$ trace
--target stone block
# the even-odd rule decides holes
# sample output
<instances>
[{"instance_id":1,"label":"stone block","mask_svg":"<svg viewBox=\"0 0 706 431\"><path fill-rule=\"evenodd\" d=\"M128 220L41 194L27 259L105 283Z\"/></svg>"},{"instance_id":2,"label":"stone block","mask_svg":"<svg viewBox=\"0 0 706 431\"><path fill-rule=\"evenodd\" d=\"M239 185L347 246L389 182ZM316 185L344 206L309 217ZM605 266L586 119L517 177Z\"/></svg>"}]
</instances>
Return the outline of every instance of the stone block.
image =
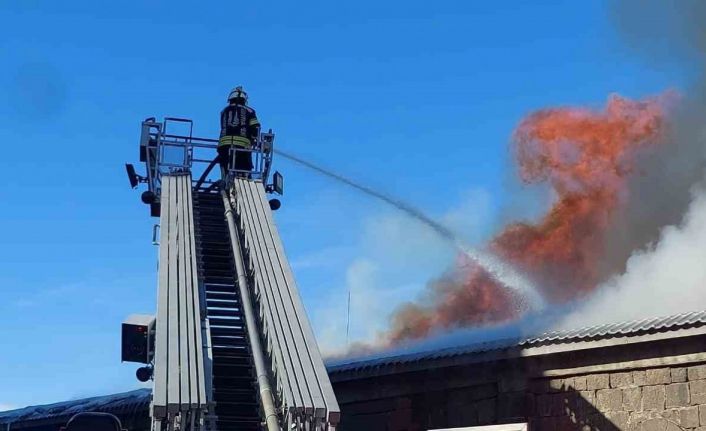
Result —
<instances>
[{"instance_id":1,"label":"stone block","mask_svg":"<svg viewBox=\"0 0 706 431\"><path fill-rule=\"evenodd\" d=\"M537 394L543 394L549 392L548 385L548 381L545 379L534 379L529 381L529 389L532 393Z\"/></svg>"},{"instance_id":2,"label":"stone block","mask_svg":"<svg viewBox=\"0 0 706 431\"><path fill-rule=\"evenodd\" d=\"M641 422L641 427L642 431L665 431L668 423L665 419L659 418L650 418L652 419L647 419Z\"/></svg>"},{"instance_id":3,"label":"stone block","mask_svg":"<svg viewBox=\"0 0 706 431\"><path fill-rule=\"evenodd\" d=\"M587 389L590 390L607 389L609 386L609 374L593 374L587 376Z\"/></svg>"},{"instance_id":4,"label":"stone block","mask_svg":"<svg viewBox=\"0 0 706 431\"><path fill-rule=\"evenodd\" d=\"M633 371L632 373L633 377L633 381L635 385L642 386L646 385L646 372L644 371Z\"/></svg>"},{"instance_id":5,"label":"stone block","mask_svg":"<svg viewBox=\"0 0 706 431\"><path fill-rule=\"evenodd\" d=\"M660 368L656 369L650 369L646 370L646 385L652 385L667 384L671 383L671 374L669 368Z\"/></svg>"},{"instance_id":6,"label":"stone block","mask_svg":"<svg viewBox=\"0 0 706 431\"><path fill-rule=\"evenodd\" d=\"M534 394L527 392L524 393L525 401L525 406L526 416L529 417L535 414L536 410L536 397Z\"/></svg>"},{"instance_id":7,"label":"stone block","mask_svg":"<svg viewBox=\"0 0 706 431\"><path fill-rule=\"evenodd\" d=\"M630 388L623 389L623 409L627 411L640 411L642 406L642 391L640 387L634 387Z\"/></svg>"},{"instance_id":8,"label":"stone block","mask_svg":"<svg viewBox=\"0 0 706 431\"><path fill-rule=\"evenodd\" d=\"M601 430L606 430L611 428L608 423L604 413L593 413L588 416L588 421L591 426L591 429L596 431Z\"/></svg>"},{"instance_id":9,"label":"stone block","mask_svg":"<svg viewBox=\"0 0 706 431\"><path fill-rule=\"evenodd\" d=\"M551 415L553 410L552 406L553 400L552 396L548 394L544 394L536 396L536 409L537 415L543 417Z\"/></svg>"},{"instance_id":10,"label":"stone block","mask_svg":"<svg viewBox=\"0 0 706 431\"><path fill-rule=\"evenodd\" d=\"M477 424L476 412L472 407L470 397L469 388L463 388L447 392L446 409L450 426L461 426L465 424ZM412 410L412 404L408 398L397 398L394 412L398 412L408 410ZM406 429L402 426L391 428L395 429ZM396 415L396 420L401 420Z\"/></svg>"},{"instance_id":11,"label":"stone block","mask_svg":"<svg viewBox=\"0 0 706 431\"><path fill-rule=\"evenodd\" d=\"M568 416L557 417L556 426L556 431L573 431L576 429L576 425L572 418Z\"/></svg>"},{"instance_id":12,"label":"stone block","mask_svg":"<svg viewBox=\"0 0 706 431\"><path fill-rule=\"evenodd\" d=\"M689 382L689 388L690 394L691 404L694 405L706 404L706 380L695 380Z\"/></svg>"},{"instance_id":13,"label":"stone block","mask_svg":"<svg viewBox=\"0 0 706 431\"><path fill-rule=\"evenodd\" d=\"M583 401L577 391L572 391L561 395L564 395L563 404L563 414L571 416L576 416L578 413L580 408Z\"/></svg>"},{"instance_id":14,"label":"stone block","mask_svg":"<svg viewBox=\"0 0 706 431\"><path fill-rule=\"evenodd\" d=\"M608 423L606 429L611 429L626 430L628 426L628 420L629 416L627 412L623 411L616 411L614 412L609 412L605 413L605 418ZM611 427L612 424L615 428Z\"/></svg>"},{"instance_id":15,"label":"stone block","mask_svg":"<svg viewBox=\"0 0 706 431\"><path fill-rule=\"evenodd\" d=\"M538 430L543 431L557 431L557 420L556 418L548 417L544 417L539 419L538 424Z\"/></svg>"},{"instance_id":16,"label":"stone block","mask_svg":"<svg viewBox=\"0 0 706 431\"><path fill-rule=\"evenodd\" d=\"M681 407L685 407L690 405L689 392L688 383L674 383L665 386L666 408Z\"/></svg>"},{"instance_id":17,"label":"stone block","mask_svg":"<svg viewBox=\"0 0 706 431\"><path fill-rule=\"evenodd\" d=\"M671 379L672 383L676 383L683 382L687 381L687 369L683 367L678 367L680 368L671 368Z\"/></svg>"},{"instance_id":18,"label":"stone block","mask_svg":"<svg viewBox=\"0 0 706 431\"><path fill-rule=\"evenodd\" d=\"M572 410L571 405L572 400L571 397L574 394L571 392L567 392L563 393L553 394L552 413L553 416L561 416L570 415Z\"/></svg>"},{"instance_id":19,"label":"stone block","mask_svg":"<svg viewBox=\"0 0 706 431\"><path fill-rule=\"evenodd\" d=\"M610 373L610 388L622 388L630 386L633 384L632 372L621 372L617 373Z\"/></svg>"},{"instance_id":20,"label":"stone block","mask_svg":"<svg viewBox=\"0 0 706 431\"><path fill-rule=\"evenodd\" d=\"M645 412L631 412L629 415L628 425L628 429L632 431L641 431L643 422L650 418L649 413Z\"/></svg>"},{"instance_id":21,"label":"stone block","mask_svg":"<svg viewBox=\"0 0 706 431\"><path fill-rule=\"evenodd\" d=\"M698 366L693 366L688 368L688 378L690 381L693 380L697 380L706 379L706 365L700 365Z\"/></svg>"},{"instance_id":22,"label":"stone block","mask_svg":"<svg viewBox=\"0 0 706 431\"><path fill-rule=\"evenodd\" d=\"M578 392L573 392L573 391L554 395L554 410L553 414L559 416L569 416L576 415L580 408L582 401Z\"/></svg>"},{"instance_id":23,"label":"stone block","mask_svg":"<svg viewBox=\"0 0 706 431\"><path fill-rule=\"evenodd\" d=\"M569 421L569 425L570 427L566 430L575 431L581 429L581 426L580 417L573 415L564 417Z\"/></svg>"},{"instance_id":24,"label":"stone block","mask_svg":"<svg viewBox=\"0 0 706 431\"><path fill-rule=\"evenodd\" d=\"M408 429L414 425L412 412L414 411L411 408L395 410L389 413L387 417L388 426L392 429ZM459 418L457 423L462 422L463 418ZM463 410L458 411L459 414L463 412Z\"/></svg>"},{"instance_id":25,"label":"stone block","mask_svg":"<svg viewBox=\"0 0 706 431\"><path fill-rule=\"evenodd\" d=\"M399 398L395 398L394 404L394 408L397 409L413 408L412 399L408 397L397 397Z\"/></svg>"},{"instance_id":26,"label":"stone block","mask_svg":"<svg viewBox=\"0 0 706 431\"><path fill-rule=\"evenodd\" d=\"M482 400L475 403L475 408L477 411L479 425L489 425L495 423L496 417L496 400L493 398L490 399Z\"/></svg>"},{"instance_id":27,"label":"stone block","mask_svg":"<svg viewBox=\"0 0 706 431\"><path fill-rule=\"evenodd\" d=\"M574 377L564 378L564 388L563 390L567 392L573 391L577 390L575 388L575 384L574 380L576 379L572 378Z\"/></svg>"},{"instance_id":28,"label":"stone block","mask_svg":"<svg viewBox=\"0 0 706 431\"><path fill-rule=\"evenodd\" d=\"M459 427L466 425L477 424L476 412L468 406L456 406L452 407L450 406L447 410L447 416L448 426ZM402 426L391 426L392 429L409 429ZM390 415L394 415L399 412L403 412L405 410L396 410ZM412 409L406 409L412 412ZM399 417L397 417L398 421Z\"/></svg>"},{"instance_id":29,"label":"stone block","mask_svg":"<svg viewBox=\"0 0 706 431\"><path fill-rule=\"evenodd\" d=\"M587 389L586 382L586 376L577 376L579 377L574 377L574 389L578 391L582 391Z\"/></svg>"},{"instance_id":30,"label":"stone block","mask_svg":"<svg viewBox=\"0 0 706 431\"><path fill-rule=\"evenodd\" d=\"M679 409L668 409L662 412L652 412L652 417L661 417L667 420L667 421L678 422L679 418Z\"/></svg>"},{"instance_id":31,"label":"stone block","mask_svg":"<svg viewBox=\"0 0 706 431\"><path fill-rule=\"evenodd\" d=\"M473 401L484 400L496 396L498 392L497 389L497 385L494 383L488 383L471 387L470 396Z\"/></svg>"},{"instance_id":32,"label":"stone block","mask_svg":"<svg viewBox=\"0 0 706 431\"><path fill-rule=\"evenodd\" d=\"M461 416L463 420L463 424L458 426L475 426L479 425L478 418L478 413L477 408L475 403L469 407L467 406L463 408Z\"/></svg>"},{"instance_id":33,"label":"stone block","mask_svg":"<svg viewBox=\"0 0 706 431\"><path fill-rule=\"evenodd\" d=\"M508 375L502 377L498 383L499 392L503 393L508 392L525 391L528 387L528 382L527 378L523 376L518 376Z\"/></svg>"},{"instance_id":34,"label":"stone block","mask_svg":"<svg viewBox=\"0 0 706 431\"><path fill-rule=\"evenodd\" d=\"M602 412L618 411L622 409L622 389L601 389L603 390L598 390L596 394L598 410Z\"/></svg>"},{"instance_id":35,"label":"stone block","mask_svg":"<svg viewBox=\"0 0 706 431\"><path fill-rule=\"evenodd\" d=\"M453 407L466 406L471 404L470 392L469 388L459 388L461 389L452 390L447 393L447 404ZM411 407L411 402L409 406L405 405L400 405L402 398L397 398L397 402L395 408L402 408ZM405 399L409 401L406 397Z\"/></svg>"},{"instance_id":36,"label":"stone block","mask_svg":"<svg viewBox=\"0 0 706 431\"><path fill-rule=\"evenodd\" d=\"M663 410L665 405L665 390L664 386L643 386L642 389L642 410Z\"/></svg>"},{"instance_id":37,"label":"stone block","mask_svg":"<svg viewBox=\"0 0 706 431\"><path fill-rule=\"evenodd\" d=\"M580 391L578 399L577 398L578 413L583 416L597 409L595 407L596 402L595 397L595 391Z\"/></svg>"},{"instance_id":38,"label":"stone block","mask_svg":"<svg viewBox=\"0 0 706 431\"><path fill-rule=\"evenodd\" d=\"M681 427L686 428L694 428L699 426L699 411L698 407L694 406L695 407L689 407L678 410L678 422Z\"/></svg>"},{"instance_id":39,"label":"stone block","mask_svg":"<svg viewBox=\"0 0 706 431\"><path fill-rule=\"evenodd\" d=\"M706 405L702 405L698 407L700 408L699 409L700 425L702 426L706 426Z\"/></svg>"},{"instance_id":40,"label":"stone block","mask_svg":"<svg viewBox=\"0 0 706 431\"><path fill-rule=\"evenodd\" d=\"M627 427L624 429L627 431L641 431L641 424L639 423L634 423L629 419Z\"/></svg>"},{"instance_id":41,"label":"stone block","mask_svg":"<svg viewBox=\"0 0 706 431\"><path fill-rule=\"evenodd\" d=\"M561 392L565 390L565 383L564 379L550 379L549 382L549 391L552 392L556 393L557 392Z\"/></svg>"},{"instance_id":42,"label":"stone block","mask_svg":"<svg viewBox=\"0 0 706 431\"><path fill-rule=\"evenodd\" d=\"M497 401L497 417L502 421L511 421L522 420L531 414L527 406L527 395L522 390L517 392L511 392L500 394Z\"/></svg>"}]
</instances>

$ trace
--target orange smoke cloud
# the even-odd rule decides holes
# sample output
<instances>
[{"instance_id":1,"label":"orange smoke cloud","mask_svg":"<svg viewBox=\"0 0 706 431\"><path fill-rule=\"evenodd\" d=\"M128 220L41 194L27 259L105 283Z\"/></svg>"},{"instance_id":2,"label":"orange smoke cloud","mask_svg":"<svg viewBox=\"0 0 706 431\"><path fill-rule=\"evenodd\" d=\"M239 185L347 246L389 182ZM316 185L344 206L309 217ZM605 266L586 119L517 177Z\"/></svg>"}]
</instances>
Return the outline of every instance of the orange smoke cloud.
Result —
<instances>
[{"instance_id":1,"label":"orange smoke cloud","mask_svg":"<svg viewBox=\"0 0 706 431\"><path fill-rule=\"evenodd\" d=\"M582 108L562 108L539 110L523 119L513 134L520 177L525 184L547 183L556 195L555 203L537 223L517 222L508 226L489 243L488 248L531 278L549 303L561 303L581 297L595 289L599 282L598 266L605 242L605 234L618 208L628 199L627 178L634 172L636 156L642 148L658 143L665 129L665 102L671 95L637 101L615 96L610 97L604 110L600 112ZM437 330L502 322L517 318L526 308L521 296L516 292L501 285L484 270L463 258L457 267L430 285L424 301L405 305L392 316L392 327L387 339L393 344L406 339L422 338Z\"/></svg>"},{"instance_id":2,"label":"orange smoke cloud","mask_svg":"<svg viewBox=\"0 0 706 431\"><path fill-rule=\"evenodd\" d=\"M510 320L517 316L518 310L524 309L523 299L512 290L500 285L483 269L462 256L458 268L444 275L439 279L430 284L429 301L433 306L409 303L403 306L393 317L392 328L387 341L392 344L408 339L422 338L441 328L479 326L485 324Z\"/></svg>"}]
</instances>

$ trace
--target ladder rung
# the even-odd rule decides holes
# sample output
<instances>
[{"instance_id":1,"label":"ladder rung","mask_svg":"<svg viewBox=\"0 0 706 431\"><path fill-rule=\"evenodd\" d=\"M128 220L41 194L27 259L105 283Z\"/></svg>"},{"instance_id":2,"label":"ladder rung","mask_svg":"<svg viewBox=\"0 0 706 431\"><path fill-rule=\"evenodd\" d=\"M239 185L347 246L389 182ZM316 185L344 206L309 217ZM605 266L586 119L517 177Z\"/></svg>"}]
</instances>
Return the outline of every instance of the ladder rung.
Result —
<instances>
[{"instance_id":1,"label":"ladder rung","mask_svg":"<svg viewBox=\"0 0 706 431\"><path fill-rule=\"evenodd\" d=\"M236 318L230 318L230 319L215 317L209 317L209 324L212 326L221 326L225 327L242 326L243 322L242 319Z\"/></svg>"}]
</instances>

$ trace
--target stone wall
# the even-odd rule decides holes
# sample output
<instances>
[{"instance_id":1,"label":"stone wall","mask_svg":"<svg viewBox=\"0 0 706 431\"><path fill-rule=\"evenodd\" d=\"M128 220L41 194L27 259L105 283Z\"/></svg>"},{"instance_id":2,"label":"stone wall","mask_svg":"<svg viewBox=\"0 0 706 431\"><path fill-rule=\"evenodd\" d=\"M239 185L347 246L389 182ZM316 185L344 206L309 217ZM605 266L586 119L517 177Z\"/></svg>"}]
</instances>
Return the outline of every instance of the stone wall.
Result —
<instances>
[{"instance_id":1,"label":"stone wall","mask_svg":"<svg viewBox=\"0 0 706 431\"><path fill-rule=\"evenodd\" d=\"M689 430L706 431L706 365L699 366L654 368L620 372L580 375L555 379L538 379L533 381L527 395L536 401L530 408L529 418L535 429L546 430L579 429L664 431L685 429Z\"/></svg>"},{"instance_id":2,"label":"stone wall","mask_svg":"<svg viewBox=\"0 0 706 431\"><path fill-rule=\"evenodd\" d=\"M528 421L531 431L594 430L676 431L681 430L706 431L706 365L693 364L683 366L640 368L627 367L616 371L572 373L556 377L532 376L523 372L518 373L516 364L510 368L499 366L494 374L484 373L485 381L465 386L451 384L445 389L438 389L440 378L456 383L463 378L460 372L438 372L432 371L395 377L407 383L417 380L417 391L406 387L402 393L385 397L386 390L377 389L381 398L349 402L342 396L343 421L340 431L420 431L436 428L459 427ZM385 379L376 379L367 383L383 389Z\"/></svg>"}]
</instances>

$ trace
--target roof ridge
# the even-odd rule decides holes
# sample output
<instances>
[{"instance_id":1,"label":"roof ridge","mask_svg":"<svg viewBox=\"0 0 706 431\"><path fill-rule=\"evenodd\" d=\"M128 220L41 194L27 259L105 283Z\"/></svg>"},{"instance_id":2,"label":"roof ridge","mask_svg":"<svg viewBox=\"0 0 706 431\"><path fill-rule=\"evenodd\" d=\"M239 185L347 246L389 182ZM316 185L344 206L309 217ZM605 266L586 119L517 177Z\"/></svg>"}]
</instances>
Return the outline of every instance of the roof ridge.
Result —
<instances>
[{"instance_id":1,"label":"roof ridge","mask_svg":"<svg viewBox=\"0 0 706 431\"><path fill-rule=\"evenodd\" d=\"M642 326L646 324L650 324L656 329L677 324L688 324L688 322L681 322L685 317L698 316L703 316L696 320L706 321L706 310L694 310L692 311L684 312L673 314L610 322L593 325L587 325L572 329L547 331L539 334L528 337L528 339L549 339L559 335L568 335L572 333L584 333L590 331L592 332L599 329L604 329L608 334L625 333L621 331L627 326L638 326L637 324L644 324ZM620 328L619 331L612 332L613 328Z\"/></svg>"}]
</instances>

